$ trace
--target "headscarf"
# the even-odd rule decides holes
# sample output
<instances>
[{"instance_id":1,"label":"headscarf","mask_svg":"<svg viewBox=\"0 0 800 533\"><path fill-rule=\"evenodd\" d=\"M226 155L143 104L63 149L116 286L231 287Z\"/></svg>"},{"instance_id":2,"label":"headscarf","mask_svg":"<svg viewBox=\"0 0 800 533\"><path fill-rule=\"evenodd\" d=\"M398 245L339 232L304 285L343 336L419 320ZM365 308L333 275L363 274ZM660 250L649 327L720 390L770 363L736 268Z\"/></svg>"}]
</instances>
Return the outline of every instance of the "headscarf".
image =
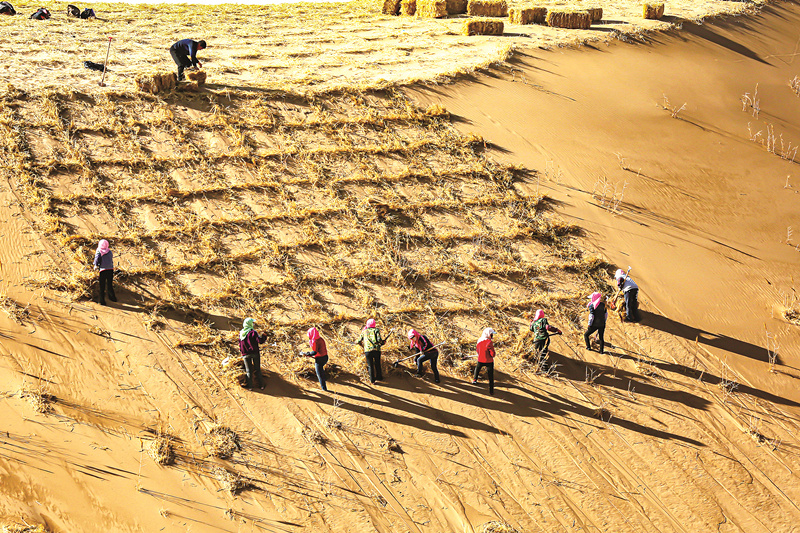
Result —
<instances>
[{"instance_id":1,"label":"headscarf","mask_svg":"<svg viewBox=\"0 0 800 533\"><path fill-rule=\"evenodd\" d=\"M376 326L376 321L373 319L368 319L364 328L361 329L364 330L370 328L375 328Z\"/></svg>"},{"instance_id":2,"label":"headscarf","mask_svg":"<svg viewBox=\"0 0 800 533\"><path fill-rule=\"evenodd\" d=\"M240 340L244 340L251 331L254 331L255 327L255 322L253 318L246 318L243 323L243 328L240 332L239 335Z\"/></svg>"},{"instance_id":3,"label":"headscarf","mask_svg":"<svg viewBox=\"0 0 800 533\"><path fill-rule=\"evenodd\" d=\"M492 328L485 328L482 333L481 337L479 338L478 343L482 342L485 340L490 339L492 335L496 333Z\"/></svg>"},{"instance_id":4,"label":"headscarf","mask_svg":"<svg viewBox=\"0 0 800 533\"><path fill-rule=\"evenodd\" d=\"M98 252L102 255L106 254L110 251L110 247L109 242L105 239L103 239L99 241L98 246L96 252Z\"/></svg>"},{"instance_id":5,"label":"headscarf","mask_svg":"<svg viewBox=\"0 0 800 533\"><path fill-rule=\"evenodd\" d=\"M415 329L410 329L407 334L408 339L411 341L412 345L417 347L418 350L422 350L421 342L419 333Z\"/></svg>"},{"instance_id":6,"label":"headscarf","mask_svg":"<svg viewBox=\"0 0 800 533\"><path fill-rule=\"evenodd\" d=\"M618 269L615 274L615 279L618 280L626 278L626 273L622 269Z\"/></svg>"},{"instance_id":7,"label":"headscarf","mask_svg":"<svg viewBox=\"0 0 800 533\"><path fill-rule=\"evenodd\" d=\"M545 314L543 310L541 309L540 309L536 311L534 317L534 322L538 321L539 319L544 318Z\"/></svg>"},{"instance_id":8,"label":"headscarf","mask_svg":"<svg viewBox=\"0 0 800 533\"><path fill-rule=\"evenodd\" d=\"M315 341L320 338L321 338L321 336L318 331L317 328L313 327L307 331L307 333L309 340L310 345L313 349Z\"/></svg>"},{"instance_id":9,"label":"headscarf","mask_svg":"<svg viewBox=\"0 0 800 533\"><path fill-rule=\"evenodd\" d=\"M601 302L603 297L601 292L595 292L589 297L590 299L590 306L596 310L598 306Z\"/></svg>"}]
</instances>

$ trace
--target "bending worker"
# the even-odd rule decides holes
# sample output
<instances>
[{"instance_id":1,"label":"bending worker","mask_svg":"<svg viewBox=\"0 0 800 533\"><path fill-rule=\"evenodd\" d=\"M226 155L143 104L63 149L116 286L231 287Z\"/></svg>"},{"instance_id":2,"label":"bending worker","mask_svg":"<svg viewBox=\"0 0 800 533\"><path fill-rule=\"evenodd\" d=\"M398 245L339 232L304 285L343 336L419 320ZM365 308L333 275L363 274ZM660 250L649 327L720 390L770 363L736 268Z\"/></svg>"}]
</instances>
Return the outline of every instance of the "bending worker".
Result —
<instances>
[{"instance_id":1,"label":"bending worker","mask_svg":"<svg viewBox=\"0 0 800 533\"><path fill-rule=\"evenodd\" d=\"M381 338L381 334L374 319L369 319L366 323L356 344L362 344L365 356L369 374L369 379L372 384L383 379L382 375L381 358L381 348L387 341Z\"/></svg>"},{"instance_id":2,"label":"bending worker","mask_svg":"<svg viewBox=\"0 0 800 533\"><path fill-rule=\"evenodd\" d=\"M254 377L257 378L259 388L263 390L265 387L261 373L260 358L260 350L259 345L266 342L267 338L265 334L259 335L255 330L255 322L253 318L246 318L243 323L243 328L239 334L239 344L245 368L247 382L245 388L250 389L254 386Z\"/></svg>"},{"instance_id":3,"label":"bending worker","mask_svg":"<svg viewBox=\"0 0 800 533\"><path fill-rule=\"evenodd\" d=\"M549 325L548 321L543 310L540 309L535 312L534 318L530 326L530 331L534 332L534 349L537 359L540 363L544 370L547 363L547 357L549 352L550 338L550 334L559 335L563 332L556 327Z\"/></svg>"},{"instance_id":4,"label":"bending worker","mask_svg":"<svg viewBox=\"0 0 800 533\"><path fill-rule=\"evenodd\" d=\"M617 286L623 293L624 297L626 313L626 317L625 321L630 322L639 322L641 319L638 308L638 285L622 269L618 269L615 274L615 278Z\"/></svg>"},{"instance_id":5,"label":"bending worker","mask_svg":"<svg viewBox=\"0 0 800 533\"><path fill-rule=\"evenodd\" d=\"M590 297L590 301L587 307L589 311L588 322L588 327L584 335L586 349L591 351L590 337L595 331L598 333L599 345L599 353L604 353L604 333L607 317L607 312L603 297L600 292L595 292Z\"/></svg>"},{"instance_id":6,"label":"bending worker","mask_svg":"<svg viewBox=\"0 0 800 533\"><path fill-rule=\"evenodd\" d=\"M315 370L320 386L323 391L327 391L326 382L326 377L324 367L328 360L328 354L325 340L321 336L316 327L311 327L307 333L311 351L301 352L300 355L305 356L314 357Z\"/></svg>"},{"instance_id":7,"label":"bending worker","mask_svg":"<svg viewBox=\"0 0 800 533\"><path fill-rule=\"evenodd\" d=\"M409 349L413 352L420 354L414 359L417 366L417 371L416 375L421 377L424 373L423 363L429 360L434 377L434 383L440 383L440 376L438 370L438 361L439 353L430 340L426 336L419 333L414 329L410 329L407 335L410 342Z\"/></svg>"},{"instance_id":8,"label":"bending worker","mask_svg":"<svg viewBox=\"0 0 800 533\"><path fill-rule=\"evenodd\" d=\"M197 52L206 48L206 43L204 40L196 41L189 39L183 39L173 44L170 48L170 54L178 67L177 74L178 81L182 81L186 78L183 73L185 69L191 67L202 68L202 64L198 61L196 56Z\"/></svg>"},{"instance_id":9,"label":"bending worker","mask_svg":"<svg viewBox=\"0 0 800 533\"><path fill-rule=\"evenodd\" d=\"M493 375L495 351L493 344L493 336L496 332L491 328L485 328L477 344L476 348L478 356L478 361L475 369L472 383L477 385L480 372L483 367L486 367L489 380L489 387L490 395L494 395L494 375Z\"/></svg>"}]
</instances>

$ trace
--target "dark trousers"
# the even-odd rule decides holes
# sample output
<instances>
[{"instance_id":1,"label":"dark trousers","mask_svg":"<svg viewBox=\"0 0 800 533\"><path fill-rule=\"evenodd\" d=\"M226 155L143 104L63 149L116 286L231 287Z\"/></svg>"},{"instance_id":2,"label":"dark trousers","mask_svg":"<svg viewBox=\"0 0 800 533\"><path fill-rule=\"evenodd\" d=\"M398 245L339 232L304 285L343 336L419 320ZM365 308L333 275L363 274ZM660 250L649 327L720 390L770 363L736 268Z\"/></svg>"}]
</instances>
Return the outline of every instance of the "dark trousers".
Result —
<instances>
[{"instance_id":1,"label":"dark trousers","mask_svg":"<svg viewBox=\"0 0 800 533\"><path fill-rule=\"evenodd\" d=\"M494 390L494 379L493 372L494 366L493 362L491 363L486 363L478 362L474 374L474 381L477 381L481 370L484 367L486 367L489 381L489 386L490 394L493 394Z\"/></svg>"},{"instance_id":2,"label":"dark trousers","mask_svg":"<svg viewBox=\"0 0 800 533\"><path fill-rule=\"evenodd\" d=\"M381 352L378 350L365 352L366 361L368 369L370 381L373 383L378 380L382 380Z\"/></svg>"},{"instance_id":3,"label":"dark trousers","mask_svg":"<svg viewBox=\"0 0 800 533\"><path fill-rule=\"evenodd\" d=\"M181 51L177 49L174 46L170 48L170 53L174 61L178 67L177 73L179 82L184 79L184 69L192 66L192 63L188 55Z\"/></svg>"},{"instance_id":4,"label":"dark trousers","mask_svg":"<svg viewBox=\"0 0 800 533\"><path fill-rule=\"evenodd\" d=\"M537 358L546 357L549 349L550 341L549 335L547 338L534 341L534 350L537 356Z\"/></svg>"},{"instance_id":5,"label":"dark trousers","mask_svg":"<svg viewBox=\"0 0 800 533\"><path fill-rule=\"evenodd\" d=\"M587 330L584 335L586 347L588 350L590 347L590 336L596 331L598 332L599 344L599 352L604 354L604 336L605 324L600 327L593 325L589 326Z\"/></svg>"},{"instance_id":6,"label":"dark trousers","mask_svg":"<svg viewBox=\"0 0 800 533\"><path fill-rule=\"evenodd\" d=\"M324 367L328 360L328 356L326 355L324 356L319 356L315 357L314 361L315 365L315 369L321 389L327 391L326 382L326 377Z\"/></svg>"},{"instance_id":7,"label":"dark trousers","mask_svg":"<svg viewBox=\"0 0 800 533\"><path fill-rule=\"evenodd\" d=\"M423 362L430 361L431 366L434 376L434 381L438 383L440 380L438 369L438 360L439 352L434 350L420 356L416 359L417 369L417 374L420 375L424 374Z\"/></svg>"},{"instance_id":8,"label":"dark trousers","mask_svg":"<svg viewBox=\"0 0 800 533\"><path fill-rule=\"evenodd\" d=\"M638 288L636 289L632 289L624 293L624 297L626 309L626 314L627 320L632 321L638 322L641 318L639 314L638 307Z\"/></svg>"},{"instance_id":9,"label":"dark trousers","mask_svg":"<svg viewBox=\"0 0 800 533\"><path fill-rule=\"evenodd\" d=\"M105 294L107 293L110 300L115 301L117 300L113 287L113 268L99 271L99 303L105 304Z\"/></svg>"},{"instance_id":10,"label":"dark trousers","mask_svg":"<svg viewBox=\"0 0 800 533\"><path fill-rule=\"evenodd\" d=\"M247 354L243 356L244 363L247 380L246 384L247 388L253 388L254 378L257 378L259 388L263 386L263 382L260 365L260 353L255 354Z\"/></svg>"}]
</instances>

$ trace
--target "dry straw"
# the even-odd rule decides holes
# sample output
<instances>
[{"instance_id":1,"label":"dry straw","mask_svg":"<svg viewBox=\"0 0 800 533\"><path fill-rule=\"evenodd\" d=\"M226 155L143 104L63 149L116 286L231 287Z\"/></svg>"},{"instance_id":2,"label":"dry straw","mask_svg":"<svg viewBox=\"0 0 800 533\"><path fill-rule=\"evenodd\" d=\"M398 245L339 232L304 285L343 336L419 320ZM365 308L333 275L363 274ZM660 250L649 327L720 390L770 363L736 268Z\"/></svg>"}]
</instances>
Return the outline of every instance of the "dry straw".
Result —
<instances>
[{"instance_id":1,"label":"dry straw","mask_svg":"<svg viewBox=\"0 0 800 533\"><path fill-rule=\"evenodd\" d=\"M212 455L223 459L231 457L236 450L240 449L239 440L238 435L230 429L224 426L218 425L209 430L207 442L211 451Z\"/></svg>"},{"instance_id":2,"label":"dry straw","mask_svg":"<svg viewBox=\"0 0 800 533\"><path fill-rule=\"evenodd\" d=\"M162 73L138 74L135 79L135 81L138 91L147 92L154 94L171 91L176 87L177 81L177 76L172 72L160 72Z\"/></svg>"},{"instance_id":3,"label":"dry straw","mask_svg":"<svg viewBox=\"0 0 800 533\"><path fill-rule=\"evenodd\" d=\"M543 7L532 7L534 8L512 9L509 10L509 22L513 24L520 24L524 25L531 24L541 24L545 23L547 14L547 8Z\"/></svg>"},{"instance_id":4,"label":"dry straw","mask_svg":"<svg viewBox=\"0 0 800 533\"><path fill-rule=\"evenodd\" d=\"M30 525L26 523L24 524L14 524L4 525L2 529L2 533L48 533L49 531L41 524Z\"/></svg>"},{"instance_id":5,"label":"dry straw","mask_svg":"<svg viewBox=\"0 0 800 533\"><path fill-rule=\"evenodd\" d=\"M214 470L214 474L216 478L220 483L223 489L232 495L234 495L248 487L248 484L244 478L236 472L232 472L222 467L216 467Z\"/></svg>"},{"instance_id":6,"label":"dry straw","mask_svg":"<svg viewBox=\"0 0 800 533\"><path fill-rule=\"evenodd\" d=\"M416 4L416 16L422 18L442 18L447 16L447 4L446 0L418 0Z\"/></svg>"},{"instance_id":7,"label":"dry straw","mask_svg":"<svg viewBox=\"0 0 800 533\"><path fill-rule=\"evenodd\" d=\"M449 15L459 14L463 14L467 12L467 6L468 0L446 0L447 7L447 11Z\"/></svg>"},{"instance_id":8,"label":"dry straw","mask_svg":"<svg viewBox=\"0 0 800 533\"><path fill-rule=\"evenodd\" d=\"M495 17L504 17L508 16L508 6L505 0L469 0L467 7L467 13L472 16Z\"/></svg>"},{"instance_id":9,"label":"dry straw","mask_svg":"<svg viewBox=\"0 0 800 533\"><path fill-rule=\"evenodd\" d=\"M415 15L416 11L416 0L402 0L400 10L402 15L411 16Z\"/></svg>"},{"instance_id":10,"label":"dry straw","mask_svg":"<svg viewBox=\"0 0 800 533\"><path fill-rule=\"evenodd\" d=\"M550 10L547 14L546 21L548 26L553 27L569 29L588 29L591 24L591 18L588 12L583 11Z\"/></svg>"},{"instance_id":11,"label":"dry straw","mask_svg":"<svg viewBox=\"0 0 800 533\"><path fill-rule=\"evenodd\" d=\"M150 443L148 447L148 453L155 462L161 465L169 465L173 463L175 456L171 437L160 432Z\"/></svg>"},{"instance_id":12,"label":"dry straw","mask_svg":"<svg viewBox=\"0 0 800 533\"><path fill-rule=\"evenodd\" d=\"M384 0L382 11L383 14L396 16L400 14L401 0Z\"/></svg>"},{"instance_id":13,"label":"dry straw","mask_svg":"<svg viewBox=\"0 0 800 533\"><path fill-rule=\"evenodd\" d=\"M590 8L586 9L590 17L592 23L600 22L603 18L603 9L599 7L594 8Z\"/></svg>"},{"instance_id":14,"label":"dry straw","mask_svg":"<svg viewBox=\"0 0 800 533\"><path fill-rule=\"evenodd\" d=\"M662 18L664 14L664 3L657 3L651 4L646 2L643 6L643 17L646 19L652 19L657 20Z\"/></svg>"},{"instance_id":15,"label":"dry straw","mask_svg":"<svg viewBox=\"0 0 800 533\"><path fill-rule=\"evenodd\" d=\"M503 35L504 23L500 21L485 19L474 19L466 22L463 27L462 33L469 36L474 35Z\"/></svg>"},{"instance_id":16,"label":"dry straw","mask_svg":"<svg viewBox=\"0 0 800 533\"><path fill-rule=\"evenodd\" d=\"M512 526L506 522L502 521L494 521L486 523L482 526L481 533L521 533Z\"/></svg>"},{"instance_id":17,"label":"dry straw","mask_svg":"<svg viewBox=\"0 0 800 533\"><path fill-rule=\"evenodd\" d=\"M187 74L188 79L195 82L198 86L202 86L206 83L207 77L207 73L204 71L194 71L196 72L191 72Z\"/></svg>"}]
</instances>

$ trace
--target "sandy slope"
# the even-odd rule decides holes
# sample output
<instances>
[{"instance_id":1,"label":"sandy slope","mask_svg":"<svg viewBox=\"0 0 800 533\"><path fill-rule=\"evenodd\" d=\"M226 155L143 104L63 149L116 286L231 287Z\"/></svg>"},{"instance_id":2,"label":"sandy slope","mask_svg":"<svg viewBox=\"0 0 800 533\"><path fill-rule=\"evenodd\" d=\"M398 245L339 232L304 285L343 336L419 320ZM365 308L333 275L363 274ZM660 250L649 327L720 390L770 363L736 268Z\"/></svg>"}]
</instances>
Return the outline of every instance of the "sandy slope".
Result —
<instances>
[{"instance_id":1,"label":"sandy slope","mask_svg":"<svg viewBox=\"0 0 800 533\"><path fill-rule=\"evenodd\" d=\"M796 377L796 333L769 313L775 299L753 281L753 268L783 291L798 255L773 235L796 210L794 190L783 190L783 176L795 167L749 142L740 129L755 118L740 112L739 93L760 82L761 123L769 113L788 141L798 126L785 110L798 101L781 96L791 66L777 57L794 53L798 8L784 3L732 32L725 22L656 38L664 43L615 45L609 53L587 50L527 54L514 66L526 75L499 72L457 85L418 93L419 98L445 102L462 128L481 132L507 158L538 170L567 215L580 220L591 241L613 260L632 263L644 290L645 324L630 327L611 322L609 355L582 351L577 331L553 342L561 378L554 380L500 362L500 386L495 398L451 374L438 386L394 371L383 387L370 387L348 372L333 382L334 397L314 393L310 383L289 379L278 365L268 367L269 388L263 394L228 389L201 355L171 349L174 338L144 330L135 304L109 309L91 303L71 304L50 293L32 293L21 284L41 264L49 245L33 234L7 183L0 194L2 280L8 296L30 305L30 318L18 325L0 312L0 381L4 394L0 402L0 518L42 522L54 531L478 531L486 521L504 519L521 531L796 531L800 510ZM241 436L242 448L230 461L210 458L203 443L214 420L230 426ZM175 467L159 467L141 450L159 425L180 439ZM612 182L629 180L616 217L598 208L590 193L602 170ZM779 375L767 374L758 331L762 322L782 335ZM15 392L26 383L57 396L51 415L36 414ZM222 490L213 468L239 471L252 486L235 497ZM673 104L689 102L676 120L658 106L663 91ZM774 184L735 171L744 168L782 177ZM730 396L718 384L741 373L739 388ZM686 275L695 275L706 296L684 288ZM745 296L746 307L725 294L732 285ZM618 168L616 150L638 174ZM314 443L300 434L310 428L323 436ZM690 325L704 332L697 350ZM731 189L758 197L731 200ZM756 325L737 319L748 311Z\"/></svg>"}]
</instances>

